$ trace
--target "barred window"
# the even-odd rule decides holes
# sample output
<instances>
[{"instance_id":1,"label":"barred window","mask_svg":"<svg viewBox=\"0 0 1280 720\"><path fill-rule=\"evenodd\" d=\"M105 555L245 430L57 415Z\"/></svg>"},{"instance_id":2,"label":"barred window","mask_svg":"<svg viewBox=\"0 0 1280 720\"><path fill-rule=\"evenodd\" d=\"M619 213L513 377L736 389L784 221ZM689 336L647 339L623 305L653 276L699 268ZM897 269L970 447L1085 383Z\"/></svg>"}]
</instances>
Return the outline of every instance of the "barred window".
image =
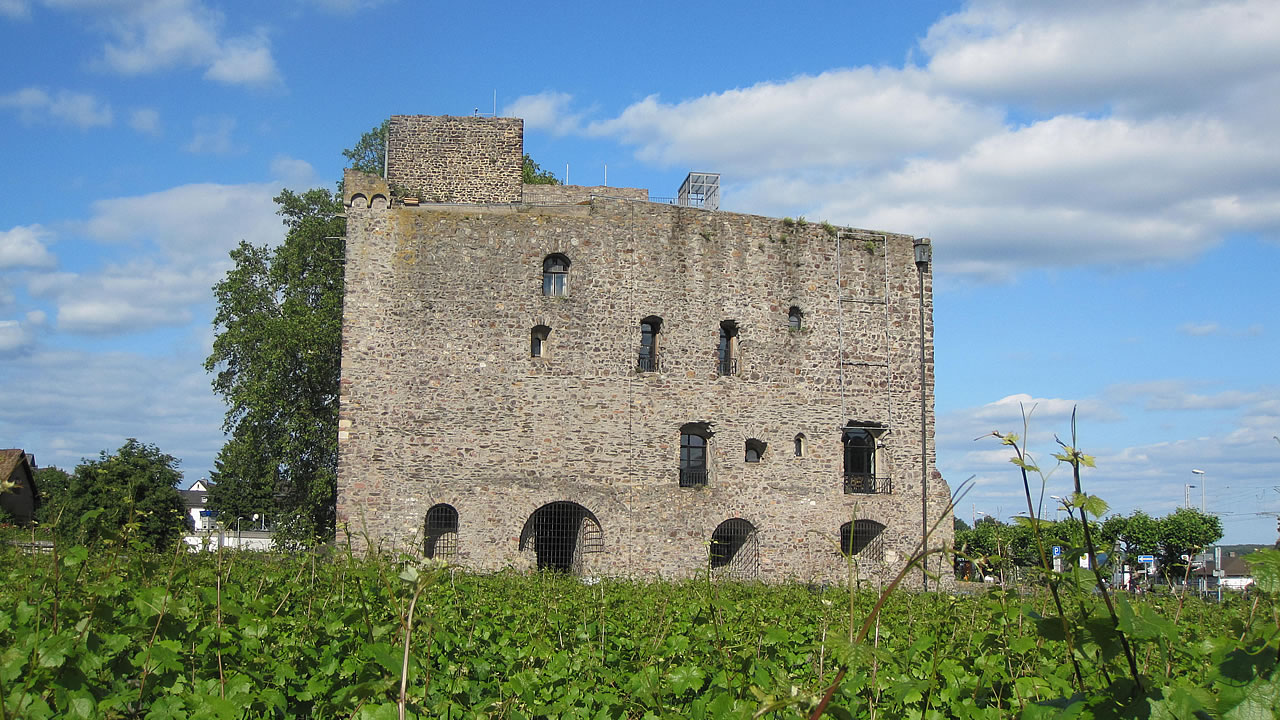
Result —
<instances>
[{"instance_id":1,"label":"barred window","mask_svg":"<svg viewBox=\"0 0 1280 720\"><path fill-rule=\"evenodd\" d=\"M431 507L426 514L424 532L424 555L428 558L439 558L446 559L454 557L457 553L458 543L459 516L457 510L453 506L446 504L438 504Z\"/></svg>"},{"instance_id":2,"label":"barred window","mask_svg":"<svg viewBox=\"0 0 1280 720\"><path fill-rule=\"evenodd\" d=\"M743 518L734 518L723 522L714 531L711 538L709 563L712 570L736 579L753 579L759 574L759 556L757 532L753 524Z\"/></svg>"},{"instance_id":3,"label":"barred window","mask_svg":"<svg viewBox=\"0 0 1280 720\"><path fill-rule=\"evenodd\" d=\"M707 455L710 433L706 423L689 423L681 427L679 467L679 487L694 487L705 486L708 481Z\"/></svg>"},{"instance_id":4,"label":"barred window","mask_svg":"<svg viewBox=\"0 0 1280 720\"><path fill-rule=\"evenodd\" d=\"M840 528L840 546L842 554L849 556L858 556L863 559L875 561L884 561L884 552L882 536L885 526L875 521L863 519L850 523L846 522Z\"/></svg>"}]
</instances>

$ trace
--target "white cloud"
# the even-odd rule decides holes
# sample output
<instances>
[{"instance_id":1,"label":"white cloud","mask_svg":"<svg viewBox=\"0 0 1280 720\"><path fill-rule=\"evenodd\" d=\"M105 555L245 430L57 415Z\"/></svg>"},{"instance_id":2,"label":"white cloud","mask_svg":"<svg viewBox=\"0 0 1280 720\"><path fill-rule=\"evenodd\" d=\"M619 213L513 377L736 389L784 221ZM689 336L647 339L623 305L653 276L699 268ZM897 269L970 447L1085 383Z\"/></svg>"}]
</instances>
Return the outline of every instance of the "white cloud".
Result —
<instances>
[{"instance_id":1,"label":"white cloud","mask_svg":"<svg viewBox=\"0 0 1280 720\"><path fill-rule=\"evenodd\" d=\"M927 70L939 88L996 103L1018 103L1060 111L1118 109L1122 112L1197 111L1208 104L1242 99L1241 91L1280 69L1280 45L1274 41L1280 22L1280 6L1269 0L1202 2L1123 2L1028 3L1005 0L979 0L934 25L920 46L930 57Z\"/></svg>"},{"instance_id":2,"label":"white cloud","mask_svg":"<svg viewBox=\"0 0 1280 720\"><path fill-rule=\"evenodd\" d=\"M46 239L51 238L53 234L38 224L24 226L18 226L6 231L0 231L0 269L19 267L44 268L53 266L56 262L55 258L48 250L45 243Z\"/></svg>"},{"instance_id":3,"label":"white cloud","mask_svg":"<svg viewBox=\"0 0 1280 720\"><path fill-rule=\"evenodd\" d=\"M615 118L589 124L590 134L615 136L637 148L637 157L662 166L685 165L699 169L716 169L750 179L763 174L809 169L839 169L853 174L898 163L902 157L925 153L949 156L1001 128L1001 113L958 98L939 95L929 91L927 79L917 71L861 68L798 77L784 83L765 83L670 104L651 96L630 106Z\"/></svg>"},{"instance_id":4,"label":"white cloud","mask_svg":"<svg viewBox=\"0 0 1280 720\"><path fill-rule=\"evenodd\" d=\"M0 97L0 108L12 108L18 111L24 122L33 123L45 122L50 120L78 127L83 130L99 126L110 126L113 116L111 108L91 94L60 90L52 94L42 88L28 87Z\"/></svg>"},{"instance_id":5,"label":"white cloud","mask_svg":"<svg viewBox=\"0 0 1280 720\"><path fill-rule=\"evenodd\" d=\"M232 185L201 183L180 186L149 194L106 199L93 202L91 218L83 223L83 232L97 241L120 244L150 244L164 261L184 268L227 262L227 253L242 240L258 245L274 245L283 238L283 228L272 199L279 191L278 185L271 183Z\"/></svg>"},{"instance_id":6,"label":"white cloud","mask_svg":"<svg viewBox=\"0 0 1280 720\"><path fill-rule=\"evenodd\" d=\"M0 400L10 408L0 422L0 435L36 454L41 466L55 465L70 470L83 458L95 458L99 451L118 449L129 436L158 445L162 450L182 459L186 473L205 473L223 440L220 425L223 407L211 391L207 374L201 368L203 357L191 346L151 355L129 352L97 353L36 349L8 362L6 382L0 388Z\"/></svg>"},{"instance_id":7,"label":"white cloud","mask_svg":"<svg viewBox=\"0 0 1280 720\"><path fill-rule=\"evenodd\" d=\"M242 240L258 245L275 245L284 235L272 198L280 188L274 183L240 185L197 184L181 186L146 195L106 199L94 202L90 219L67 226L98 242L136 247L135 256L148 258L110 264L80 272L28 272L27 289L33 296L50 299L56 307L55 325L59 331L95 335L119 334L188 323L213 302L211 287L230 266L228 252Z\"/></svg>"},{"instance_id":8,"label":"white cloud","mask_svg":"<svg viewBox=\"0 0 1280 720\"><path fill-rule=\"evenodd\" d=\"M30 345L32 341L30 332L17 321L11 320L0 320L0 354L9 354Z\"/></svg>"},{"instance_id":9,"label":"white cloud","mask_svg":"<svg viewBox=\"0 0 1280 720\"><path fill-rule=\"evenodd\" d=\"M193 121L194 133L192 139L183 147L186 151L195 154L231 154L239 149L232 139L232 134L237 124L235 118L227 116L200 116Z\"/></svg>"},{"instance_id":10,"label":"white cloud","mask_svg":"<svg viewBox=\"0 0 1280 720\"><path fill-rule=\"evenodd\" d=\"M131 128L140 133L151 135L158 135L160 131L160 120L158 111L150 108L139 108L131 111L129 124Z\"/></svg>"},{"instance_id":11,"label":"white cloud","mask_svg":"<svg viewBox=\"0 0 1280 720\"><path fill-rule=\"evenodd\" d=\"M274 177L290 188L300 190L316 186L319 181L312 165L304 160L284 155L276 155L270 163L270 170Z\"/></svg>"},{"instance_id":12,"label":"white cloud","mask_svg":"<svg viewBox=\"0 0 1280 720\"><path fill-rule=\"evenodd\" d=\"M1217 334L1222 330L1218 323L1212 322L1202 322L1200 323L1185 323L1178 328L1179 331L1187 335L1194 336L1205 336Z\"/></svg>"},{"instance_id":13,"label":"white cloud","mask_svg":"<svg viewBox=\"0 0 1280 720\"><path fill-rule=\"evenodd\" d=\"M100 61L103 66L118 73L132 75L152 73L173 68L204 67L206 78L226 84L260 86L276 84L281 79L265 35L261 31L229 37L223 34L224 16L198 0L45 0L47 4L69 10L86 12L96 17L95 27L101 28L108 38L103 45Z\"/></svg>"},{"instance_id":14,"label":"white cloud","mask_svg":"<svg viewBox=\"0 0 1280 720\"><path fill-rule=\"evenodd\" d=\"M30 12L28 3L24 0L0 0L0 14L15 19L28 17Z\"/></svg>"},{"instance_id":15,"label":"white cloud","mask_svg":"<svg viewBox=\"0 0 1280 720\"><path fill-rule=\"evenodd\" d=\"M527 130L544 130L558 136L581 131L582 117L581 113L572 113L569 108L573 97L567 93L551 92L544 92L539 94L523 96L518 98L503 109L502 114L508 117L519 117L523 119Z\"/></svg>"},{"instance_id":16,"label":"white cloud","mask_svg":"<svg viewBox=\"0 0 1280 720\"><path fill-rule=\"evenodd\" d=\"M388 2L388 0L298 0L306 5L312 5L324 11L342 14L349 14L357 11L370 10Z\"/></svg>"}]
</instances>

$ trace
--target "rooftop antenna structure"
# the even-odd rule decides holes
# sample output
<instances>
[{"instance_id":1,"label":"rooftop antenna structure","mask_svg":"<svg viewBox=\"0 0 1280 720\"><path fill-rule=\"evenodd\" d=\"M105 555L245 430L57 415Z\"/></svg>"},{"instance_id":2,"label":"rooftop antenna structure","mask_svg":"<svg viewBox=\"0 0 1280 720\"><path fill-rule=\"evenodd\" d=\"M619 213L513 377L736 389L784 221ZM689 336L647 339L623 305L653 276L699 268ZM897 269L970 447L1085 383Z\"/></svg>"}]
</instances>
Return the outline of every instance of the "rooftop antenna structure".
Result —
<instances>
[{"instance_id":1,"label":"rooftop antenna structure","mask_svg":"<svg viewBox=\"0 0 1280 720\"><path fill-rule=\"evenodd\" d=\"M690 171L683 182L678 193L677 204L681 206L698 207L709 210L718 210L720 198L719 173L696 172Z\"/></svg>"}]
</instances>

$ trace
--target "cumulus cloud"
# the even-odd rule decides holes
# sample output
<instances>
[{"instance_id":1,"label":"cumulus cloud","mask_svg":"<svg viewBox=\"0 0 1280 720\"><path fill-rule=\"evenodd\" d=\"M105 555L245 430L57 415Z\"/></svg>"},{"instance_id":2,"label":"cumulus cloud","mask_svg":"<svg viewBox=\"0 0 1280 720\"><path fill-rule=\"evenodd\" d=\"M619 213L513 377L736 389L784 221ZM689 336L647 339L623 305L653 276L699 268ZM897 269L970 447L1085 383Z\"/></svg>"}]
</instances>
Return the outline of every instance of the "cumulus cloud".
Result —
<instances>
[{"instance_id":1,"label":"cumulus cloud","mask_svg":"<svg viewBox=\"0 0 1280 720\"><path fill-rule=\"evenodd\" d=\"M198 0L44 0L51 6L87 13L97 21L93 25L107 36L98 61L104 68L126 75L147 74L175 68L205 68L205 78L229 85L269 86L280 82L280 75L271 52L269 40L261 30L229 37L224 33L225 17Z\"/></svg>"},{"instance_id":2,"label":"cumulus cloud","mask_svg":"<svg viewBox=\"0 0 1280 720\"><path fill-rule=\"evenodd\" d=\"M0 15L6 16L12 18L24 18L28 17L30 12L28 3L24 0L0 0Z\"/></svg>"},{"instance_id":3,"label":"cumulus cloud","mask_svg":"<svg viewBox=\"0 0 1280 720\"><path fill-rule=\"evenodd\" d=\"M132 111L130 117L129 124L131 128L140 133L151 135L158 135L160 131L160 120L158 111L150 108L139 108Z\"/></svg>"},{"instance_id":4,"label":"cumulus cloud","mask_svg":"<svg viewBox=\"0 0 1280 720\"><path fill-rule=\"evenodd\" d=\"M78 223L67 223L67 227L97 242L138 248L147 259L113 263L80 272L55 271L27 273L27 291L34 297L49 299L56 308L54 323L60 332L95 335L122 334L187 324L212 303L211 287L230 266L228 252L242 240L259 245L275 245L284 235L272 198L280 188L274 183L241 185L193 184L139 196L106 199L94 202L90 218Z\"/></svg>"},{"instance_id":5,"label":"cumulus cloud","mask_svg":"<svg viewBox=\"0 0 1280 720\"><path fill-rule=\"evenodd\" d=\"M572 96L552 91L520 98L506 110L526 116L530 129L614 138L632 147L638 159L654 165L723 172L725 209L828 219L845 225L933 236L941 271L978 280L1005 281L1025 268L1178 262L1196 256L1236 231L1280 238L1280 130L1272 120L1280 110L1280 44L1273 41L1280 5L1253 0L1194 3L1077 3L1033 4L978 0L935 24L920 44L923 64L846 68L677 100L650 96L602 119L575 108Z\"/></svg>"},{"instance_id":6,"label":"cumulus cloud","mask_svg":"<svg viewBox=\"0 0 1280 720\"><path fill-rule=\"evenodd\" d=\"M571 111L572 95L549 91L520 97L504 108L502 114L508 117L519 117L524 119L526 129L546 131L558 136L580 131L583 117L581 113Z\"/></svg>"},{"instance_id":7,"label":"cumulus cloud","mask_svg":"<svg viewBox=\"0 0 1280 720\"><path fill-rule=\"evenodd\" d=\"M936 88L995 103L1024 104L1051 111L1086 112L1114 109L1124 113L1198 111L1211 103L1242 99L1242 92L1280 69L1280 49L1275 41L1275 28L1280 26L1280 7L1268 0L1236 2L1125 2L1026 3L1007 0L979 0L933 25L920 46L929 57L927 70Z\"/></svg>"},{"instance_id":8,"label":"cumulus cloud","mask_svg":"<svg viewBox=\"0 0 1280 720\"><path fill-rule=\"evenodd\" d=\"M297 190L313 187L319 184L317 176L312 165L304 160L284 155L276 155L270 163L270 170L274 177L288 187Z\"/></svg>"},{"instance_id":9,"label":"cumulus cloud","mask_svg":"<svg viewBox=\"0 0 1280 720\"><path fill-rule=\"evenodd\" d=\"M186 151L195 154L230 154L235 152L239 149L233 140L232 135L237 124L236 119L228 116L200 116L193 121L194 133L192 139L183 147Z\"/></svg>"},{"instance_id":10,"label":"cumulus cloud","mask_svg":"<svg viewBox=\"0 0 1280 720\"><path fill-rule=\"evenodd\" d=\"M42 88L28 87L0 97L0 108L10 108L16 110L25 123L39 123L52 121L77 127L83 130L99 126L109 126L113 119L111 107L91 94L62 90L51 93Z\"/></svg>"},{"instance_id":11,"label":"cumulus cloud","mask_svg":"<svg viewBox=\"0 0 1280 720\"><path fill-rule=\"evenodd\" d=\"M0 269L23 267L40 268L51 267L57 262L46 246L46 240L52 237L52 233L38 224L25 226L18 226L6 231L0 231Z\"/></svg>"},{"instance_id":12,"label":"cumulus cloud","mask_svg":"<svg viewBox=\"0 0 1280 720\"><path fill-rule=\"evenodd\" d=\"M32 342L30 332L17 321L11 320L0 320L0 355L12 353L27 346Z\"/></svg>"},{"instance_id":13,"label":"cumulus cloud","mask_svg":"<svg viewBox=\"0 0 1280 720\"><path fill-rule=\"evenodd\" d=\"M97 353L37 348L8 361L6 381L0 388L0 400L11 409L0 420L0 435L35 452L41 466L55 465L70 470L83 458L93 458L102 450L115 450L130 436L158 444L162 450L182 459L182 468L189 473L206 473L224 439L219 428L223 407L210 390L209 379L200 365L203 358L194 344L170 351L147 355L131 352ZM41 398L39 403L29 402L32 397Z\"/></svg>"}]
</instances>

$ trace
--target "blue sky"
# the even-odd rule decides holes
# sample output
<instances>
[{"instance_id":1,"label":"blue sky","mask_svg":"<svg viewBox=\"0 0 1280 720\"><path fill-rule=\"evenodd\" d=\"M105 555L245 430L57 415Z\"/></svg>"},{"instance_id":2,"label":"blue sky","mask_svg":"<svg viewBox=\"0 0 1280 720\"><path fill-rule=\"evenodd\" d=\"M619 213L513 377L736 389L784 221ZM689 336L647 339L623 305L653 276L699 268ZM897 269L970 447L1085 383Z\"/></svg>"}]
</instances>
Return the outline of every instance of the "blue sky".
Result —
<instances>
[{"instance_id":1,"label":"blue sky","mask_svg":"<svg viewBox=\"0 0 1280 720\"><path fill-rule=\"evenodd\" d=\"M259 3L206 0L0 0L0 127L6 171L0 174L0 444L25 447L43 464L69 468L134 436L181 458L188 481L205 476L220 445L223 408L201 366L212 340L210 286L228 269L227 252L240 240L276 244L283 234L270 199L281 189L330 185L341 175L341 150L390 114L467 114L497 110L526 118L526 148L544 167L583 185L608 181L671 196L689 169L722 172L723 208L929 236L935 243L938 465L953 485L975 476L960 514L1012 515L1023 508L1017 476L990 431L1021 431L1023 409L1031 410L1029 449L1050 467L1055 435L1068 438L1071 409L1078 406L1080 446L1098 458L1084 483L1119 511L1169 512L1189 494L1223 517L1228 542L1273 542L1280 499L1280 410L1275 280L1280 250L1280 6L1273 2L671 3L611 4L293 0ZM1049 477L1048 494L1063 494L1069 476L1061 470Z\"/></svg>"}]
</instances>

